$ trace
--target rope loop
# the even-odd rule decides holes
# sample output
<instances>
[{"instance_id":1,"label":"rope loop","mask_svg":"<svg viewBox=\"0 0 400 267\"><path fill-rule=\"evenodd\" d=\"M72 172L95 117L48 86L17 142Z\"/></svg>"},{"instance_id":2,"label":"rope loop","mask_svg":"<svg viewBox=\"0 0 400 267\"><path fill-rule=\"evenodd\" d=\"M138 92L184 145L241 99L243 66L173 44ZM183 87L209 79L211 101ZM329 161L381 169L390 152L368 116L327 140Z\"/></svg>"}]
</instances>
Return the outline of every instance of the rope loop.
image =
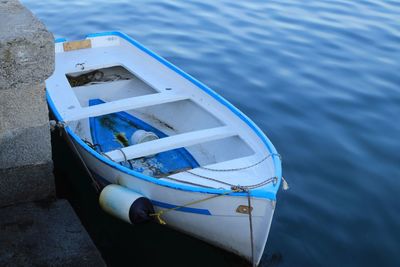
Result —
<instances>
[{"instance_id":1,"label":"rope loop","mask_svg":"<svg viewBox=\"0 0 400 267\"><path fill-rule=\"evenodd\" d=\"M60 130L59 133L61 137L63 133L63 131L61 130L65 129L66 125L66 123L61 121L50 120L49 123L50 128L51 132L54 132L56 130Z\"/></svg>"},{"instance_id":2,"label":"rope loop","mask_svg":"<svg viewBox=\"0 0 400 267\"><path fill-rule=\"evenodd\" d=\"M120 148L118 149L117 150L121 152L124 158L124 162L128 164L129 164L130 168L130 169L134 169L133 168L131 161L129 160L128 159L124 151ZM120 164L122 165L121 162Z\"/></svg>"}]
</instances>

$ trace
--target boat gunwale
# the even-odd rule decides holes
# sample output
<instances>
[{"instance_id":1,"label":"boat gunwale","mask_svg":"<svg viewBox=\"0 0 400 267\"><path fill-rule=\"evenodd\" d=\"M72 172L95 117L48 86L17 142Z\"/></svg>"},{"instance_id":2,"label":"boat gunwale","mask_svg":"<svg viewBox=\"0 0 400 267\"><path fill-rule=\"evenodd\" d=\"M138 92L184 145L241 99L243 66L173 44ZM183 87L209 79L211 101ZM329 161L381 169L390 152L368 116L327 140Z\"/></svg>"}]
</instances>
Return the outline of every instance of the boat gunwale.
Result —
<instances>
[{"instance_id":1,"label":"boat gunwale","mask_svg":"<svg viewBox=\"0 0 400 267\"><path fill-rule=\"evenodd\" d=\"M276 195L281 183L282 175L281 160L273 144L255 123L242 112L224 98L207 86L193 77L158 55L141 44L129 36L119 31L105 32L88 34L85 38L92 38L106 36L116 36L122 38L158 61L184 78L212 97L226 107L243 121L252 129L263 142L271 154L274 165L275 176L277 177L277 181L274 185L274 190L266 190L262 187L258 189L253 189L250 193L252 197L267 198L265 199L276 200ZM76 135L68 125L64 128L68 134L83 148L90 154L111 167L129 175L158 185L180 190L199 193L216 194L223 194L232 191L225 189L214 189L178 184L168 181L162 180L131 170L116 163L99 154L92 149ZM63 120L46 89L46 97L50 108L53 112L58 121L63 121ZM247 196L247 193L241 192L232 192L227 195L236 196ZM67 41L65 38L57 38L54 43L59 43Z\"/></svg>"}]
</instances>

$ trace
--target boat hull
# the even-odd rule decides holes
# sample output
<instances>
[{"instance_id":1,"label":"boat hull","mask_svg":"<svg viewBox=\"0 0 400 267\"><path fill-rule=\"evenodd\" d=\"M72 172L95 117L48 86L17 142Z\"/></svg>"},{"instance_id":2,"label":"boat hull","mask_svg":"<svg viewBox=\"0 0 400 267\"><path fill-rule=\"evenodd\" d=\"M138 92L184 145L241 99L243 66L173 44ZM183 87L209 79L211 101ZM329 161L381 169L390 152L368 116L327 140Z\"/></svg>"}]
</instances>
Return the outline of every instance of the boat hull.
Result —
<instances>
[{"instance_id":1,"label":"boat hull","mask_svg":"<svg viewBox=\"0 0 400 267\"><path fill-rule=\"evenodd\" d=\"M260 261L268 235L274 211L276 195L280 185L282 172L280 157L273 145L261 130L246 116L225 99L203 84L123 33L117 32L90 34L87 40L74 43L91 43L90 47L80 47L70 50L64 40L56 43L56 71L46 82L48 103L58 122L64 127L67 138L95 178L104 185L118 184L151 200L156 212L164 211L161 217L169 226L239 255L256 264ZM90 119L96 117L119 112L125 112L148 123L166 134L165 138L143 143L96 151L92 147L100 146L91 133ZM183 183L166 179L164 175L152 175L138 169L124 167L117 162L128 164L128 160L171 151L185 148L200 166L191 166L196 172L189 176L185 168L173 168L173 179L187 180ZM231 185L241 185L251 188L251 216L245 211L249 201L247 192L231 192ZM104 103L94 106L89 104L92 99L102 99ZM105 80L95 80L96 73ZM111 74L115 78L109 79L104 77Z\"/></svg>"},{"instance_id":2,"label":"boat hull","mask_svg":"<svg viewBox=\"0 0 400 267\"><path fill-rule=\"evenodd\" d=\"M249 215L236 212L239 206L248 206L248 198L244 196L223 195L210 199L204 200L215 195L202 192L192 192L164 186L147 181L122 171L107 163L105 159L95 156L94 152L87 146L76 140L74 136L69 135L68 140L73 143L73 149L80 154L89 170L98 182L102 184L119 184L150 199L154 206L155 211L167 210L178 206L186 206L175 210L171 210L161 215L168 226L238 255L252 262L251 237ZM254 254L254 261L258 264L261 258L267 239L275 207L275 200L251 197L253 238ZM184 205L196 201L202 201L188 206Z\"/></svg>"}]
</instances>

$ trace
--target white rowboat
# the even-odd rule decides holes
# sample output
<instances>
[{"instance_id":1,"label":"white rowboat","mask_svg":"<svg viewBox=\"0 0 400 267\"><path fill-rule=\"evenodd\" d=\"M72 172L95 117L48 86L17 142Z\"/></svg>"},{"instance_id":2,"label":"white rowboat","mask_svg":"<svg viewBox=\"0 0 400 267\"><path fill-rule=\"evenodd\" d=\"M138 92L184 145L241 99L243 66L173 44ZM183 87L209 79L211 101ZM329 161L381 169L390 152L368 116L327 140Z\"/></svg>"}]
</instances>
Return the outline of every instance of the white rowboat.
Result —
<instances>
[{"instance_id":1,"label":"white rowboat","mask_svg":"<svg viewBox=\"0 0 400 267\"><path fill-rule=\"evenodd\" d=\"M239 255L256 264L260 261L266 243L275 207L276 195L282 179L280 158L271 142L253 122L231 104L206 86L121 32L108 32L88 35L86 40L71 42L59 40L55 43L56 67L54 74L46 81L48 103L58 122L64 129L67 137L102 190L99 203L108 212L131 223L136 223L149 217L158 218L169 226Z\"/></svg>"}]
</instances>

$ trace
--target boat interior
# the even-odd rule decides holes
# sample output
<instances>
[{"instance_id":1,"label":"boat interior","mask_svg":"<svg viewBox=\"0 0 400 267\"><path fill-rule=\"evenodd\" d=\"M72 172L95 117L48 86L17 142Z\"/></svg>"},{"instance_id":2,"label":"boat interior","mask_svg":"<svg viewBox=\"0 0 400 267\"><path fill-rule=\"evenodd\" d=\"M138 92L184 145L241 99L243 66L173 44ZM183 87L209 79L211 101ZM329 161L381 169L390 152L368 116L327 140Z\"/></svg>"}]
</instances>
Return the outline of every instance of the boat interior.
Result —
<instances>
[{"instance_id":1,"label":"boat interior","mask_svg":"<svg viewBox=\"0 0 400 267\"><path fill-rule=\"evenodd\" d=\"M158 90L122 65L116 65L81 71L66 74L66 78L80 105L79 112L70 112L66 121L73 131L85 142L96 151L109 159L126 167L160 179L173 177L192 181L215 188L227 187L226 185L204 179L200 176L219 178L234 184L243 184L243 177L258 177L246 184L252 184L265 178L265 174L274 173L272 157L252 168L245 168L269 155L267 148L259 141L249 142L244 133L249 132L254 135L252 129L239 129L240 124L227 123L225 119L217 117L215 110L200 98L195 98L188 93L184 93L178 88L165 88ZM152 138L140 140L134 138L135 133L139 134L139 129L141 134ZM187 171L197 169L199 174L188 178ZM232 167L243 170L235 172L224 172Z\"/></svg>"}]
</instances>

